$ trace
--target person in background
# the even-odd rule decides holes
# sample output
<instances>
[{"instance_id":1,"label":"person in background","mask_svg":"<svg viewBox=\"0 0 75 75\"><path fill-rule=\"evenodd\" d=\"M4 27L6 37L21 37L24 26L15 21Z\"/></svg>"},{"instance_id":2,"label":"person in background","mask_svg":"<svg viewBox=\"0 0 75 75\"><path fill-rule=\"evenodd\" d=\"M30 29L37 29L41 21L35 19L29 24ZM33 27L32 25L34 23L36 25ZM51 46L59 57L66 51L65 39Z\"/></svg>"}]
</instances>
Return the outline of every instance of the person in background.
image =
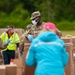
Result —
<instances>
[{"instance_id":1,"label":"person in background","mask_svg":"<svg viewBox=\"0 0 75 75\"><path fill-rule=\"evenodd\" d=\"M42 29L42 28L45 23L45 22L42 21L41 17L41 13L38 11L36 11L31 14L31 18L30 18L33 25L32 24L31 30L31 34L32 34L29 38L32 38L32 36L33 34L33 39L34 38L39 34ZM61 31L59 31L56 27L56 32L59 37L60 39L62 35ZM29 36L28 34L27 37ZM30 41L32 41L31 39Z\"/></svg>"},{"instance_id":2,"label":"person in background","mask_svg":"<svg viewBox=\"0 0 75 75\"><path fill-rule=\"evenodd\" d=\"M20 48L20 52L21 56L22 56L24 49L24 41L26 37L27 39L28 41L29 35L28 38L26 36L29 34L31 35L31 30L30 32L32 25L33 24L28 24L26 28L26 30L22 35L20 38L20 45L19 43ZM29 39L30 40L33 38Z\"/></svg>"},{"instance_id":3,"label":"person in background","mask_svg":"<svg viewBox=\"0 0 75 75\"><path fill-rule=\"evenodd\" d=\"M41 32L43 25L46 23L42 21L41 17L41 13L38 11L36 11L31 14L31 18L30 18L33 25L27 25L28 27L31 26L29 29L27 28L25 33L24 34L23 38L24 37L25 38L26 36L27 40L29 40L31 43L33 39L38 36L38 34ZM24 39L22 39L21 42L20 48L22 49L20 49L21 51L22 54L24 43ZM56 30L58 37L60 35L61 38L62 34L57 28Z\"/></svg>"},{"instance_id":4,"label":"person in background","mask_svg":"<svg viewBox=\"0 0 75 75\"><path fill-rule=\"evenodd\" d=\"M20 40L18 34L15 32L14 27L13 25L9 25L6 32L2 33L2 35L0 37L3 42L5 46L5 47L2 51L4 62L4 64L10 64L10 59L14 59L15 57L15 51L16 53L17 54L19 50L19 46Z\"/></svg>"},{"instance_id":5,"label":"person in background","mask_svg":"<svg viewBox=\"0 0 75 75\"><path fill-rule=\"evenodd\" d=\"M24 36L22 35L25 39L26 37L28 41L29 40L31 43L33 39L39 34L41 30L43 25L44 25L45 21L44 23L41 19L41 13L38 11L36 11L31 14L31 18L30 18L32 22L33 25L27 25L26 29L26 33L25 31ZM22 39L20 43L20 49L22 54L24 52L22 52L24 48L24 46L23 48L24 44L24 39ZM31 26L31 27L30 28L30 26ZM22 38L22 37L21 36L21 38Z\"/></svg>"},{"instance_id":6,"label":"person in background","mask_svg":"<svg viewBox=\"0 0 75 75\"><path fill-rule=\"evenodd\" d=\"M56 27L53 23L49 23L49 22L44 24L47 25L42 28L42 32L33 40L30 47L29 48L25 61L28 66L31 66L36 65L36 69L35 70L34 75L64 75L64 67L68 64L68 60L69 56L67 52L66 53L66 48L63 40L62 40L57 36L56 31L57 28Z\"/></svg>"},{"instance_id":7,"label":"person in background","mask_svg":"<svg viewBox=\"0 0 75 75\"><path fill-rule=\"evenodd\" d=\"M32 34L34 38L39 34L42 29L42 25L43 26L45 22L42 21L41 17L41 13L38 11L36 11L31 14L31 18L30 18L33 25L32 24L31 30L31 34Z\"/></svg>"}]
</instances>

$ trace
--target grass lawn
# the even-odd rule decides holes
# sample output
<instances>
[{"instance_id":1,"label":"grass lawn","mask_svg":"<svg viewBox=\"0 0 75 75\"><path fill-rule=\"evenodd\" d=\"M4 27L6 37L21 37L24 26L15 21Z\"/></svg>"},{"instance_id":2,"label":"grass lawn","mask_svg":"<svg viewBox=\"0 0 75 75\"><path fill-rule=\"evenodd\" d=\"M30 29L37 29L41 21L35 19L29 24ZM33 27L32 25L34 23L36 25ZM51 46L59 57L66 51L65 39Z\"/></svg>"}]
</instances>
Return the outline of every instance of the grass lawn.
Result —
<instances>
[{"instance_id":1,"label":"grass lawn","mask_svg":"<svg viewBox=\"0 0 75 75\"><path fill-rule=\"evenodd\" d=\"M66 35L70 35L75 36L75 31L60 31L62 32L62 36L65 37Z\"/></svg>"}]
</instances>

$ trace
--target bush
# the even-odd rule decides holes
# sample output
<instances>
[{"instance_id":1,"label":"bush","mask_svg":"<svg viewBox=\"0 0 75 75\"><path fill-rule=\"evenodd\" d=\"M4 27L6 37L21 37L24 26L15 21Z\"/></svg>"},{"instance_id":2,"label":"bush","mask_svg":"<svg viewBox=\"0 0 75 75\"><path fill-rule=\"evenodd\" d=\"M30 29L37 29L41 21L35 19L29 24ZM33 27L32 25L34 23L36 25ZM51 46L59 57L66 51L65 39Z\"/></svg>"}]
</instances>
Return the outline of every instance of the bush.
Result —
<instances>
[{"instance_id":1,"label":"bush","mask_svg":"<svg viewBox=\"0 0 75 75\"><path fill-rule=\"evenodd\" d=\"M13 24L15 27L20 28L25 28L27 24L30 24L31 23L29 15L29 13L26 9L25 11L21 6L17 7L16 8L16 9L8 15L6 16L7 15L2 12L1 14L0 21L0 28L4 28L11 24Z\"/></svg>"},{"instance_id":2,"label":"bush","mask_svg":"<svg viewBox=\"0 0 75 75\"><path fill-rule=\"evenodd\" d=\"M67 21L62 21L58 23L56 23L57 28L61 30L75 30L75 21L71 22Z\"/></svg>"},{"instance_id":3,"label":"bush","mask_svg":"<svg viewBox=\"0 0 75 75\"><path fill-rule=\"evenodd\" d=\"M24 28L25 30L26 25L30 24L31 23L30 19L30 15L28 11L24 9L23 9L21 5L17 6L14 10L14 11L7 15L6 13L2 12L0 12L0 28L4 28L11 24L13 24L15 27L20 28ZM54 22L59 30L65 30L63 31L68 30L75 30L75 21L69 22L71 21L66 21L65 19L59 22L55 20L51 20L52 21L50 22ZM50 20L49 20L44 17L42 17L43 21L48 22L50 21Z\"/></svg>"}]
</instances>

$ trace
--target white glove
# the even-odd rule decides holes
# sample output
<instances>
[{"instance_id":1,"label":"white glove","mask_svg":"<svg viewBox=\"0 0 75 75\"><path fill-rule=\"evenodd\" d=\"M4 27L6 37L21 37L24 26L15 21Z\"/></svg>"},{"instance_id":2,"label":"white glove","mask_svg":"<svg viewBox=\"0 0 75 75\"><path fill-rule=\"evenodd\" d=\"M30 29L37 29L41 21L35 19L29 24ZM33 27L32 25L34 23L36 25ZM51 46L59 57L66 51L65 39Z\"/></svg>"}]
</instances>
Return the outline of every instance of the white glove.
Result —
<instances>
[{"instance_id":1,"label":"white glove","mask_svg":"<svg viewBox=\"0 0 75 75\"><path fill-rule=\"evenodd\" d=\"M33 35L28 34L28 36L27 37L30 42L33 40Z\"/></svg>"}]
</instances>

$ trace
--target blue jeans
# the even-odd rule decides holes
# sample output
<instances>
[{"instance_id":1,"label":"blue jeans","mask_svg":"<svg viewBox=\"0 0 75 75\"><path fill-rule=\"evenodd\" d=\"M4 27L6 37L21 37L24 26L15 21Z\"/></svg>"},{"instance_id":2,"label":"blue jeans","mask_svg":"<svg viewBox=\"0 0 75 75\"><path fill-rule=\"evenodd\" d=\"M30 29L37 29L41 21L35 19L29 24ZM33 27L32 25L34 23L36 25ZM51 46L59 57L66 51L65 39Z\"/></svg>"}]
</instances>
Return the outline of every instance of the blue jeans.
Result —
<instances>
[{"instance_id":1,"label":"blue jeans","mask_svg":"<svg viewBox=\"0 0 75 75\"><path fill-rule=\"evenodd\" d=\"M10 60L11 58L14 59L15 57L15 51L11 50L5 50L7 51L3 51L3 54L4 64L10 64Z\"/></svg>"}]
</instances>

